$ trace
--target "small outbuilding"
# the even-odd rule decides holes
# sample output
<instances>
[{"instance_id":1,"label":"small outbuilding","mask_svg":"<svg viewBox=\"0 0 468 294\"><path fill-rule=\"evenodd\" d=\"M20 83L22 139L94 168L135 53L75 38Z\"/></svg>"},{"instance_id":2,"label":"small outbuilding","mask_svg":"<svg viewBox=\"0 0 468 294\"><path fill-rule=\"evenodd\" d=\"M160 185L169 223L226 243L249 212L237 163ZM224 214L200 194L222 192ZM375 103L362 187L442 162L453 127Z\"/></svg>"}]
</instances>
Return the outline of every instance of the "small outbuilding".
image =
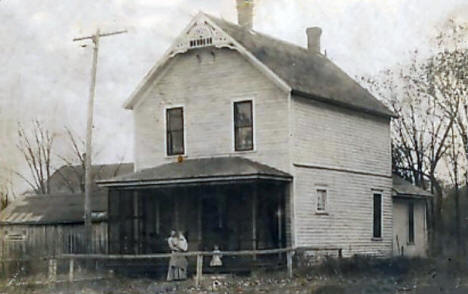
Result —
<instances>
[{"instance_id":1,"label":"small outbuilding","mask_svg":"<svg viewBox=\"0 0 468 294\"><path fill-rule=\"evenodd\" d=\"M28 195L14 201L5 209L0 212L0 258L35 257L55 256L64 253L84 253L84 168L80 165L72 166L66 164L55 171L48 180L50 188L50 193L45 195ZM134 167L132 163L93 165L92 172L93 183L91 203L94 241L92 247L94 253L108 253L107 226L107 207L108 203L107 190L96 185L95 181L110 178L132 172Z\"/></svg>"},{"instance_id":2,"label":"small outbuilding","mask_svg":"<svg viewBox=\"0 0 468 294\"><path fill-rule=\"evenodd\" d=\"M2 259L14 258L55 256L64 253L79 253L84 251L84 222L83 218L84 212L84 198L82 194L54 194L43 196L27 196L15 201L0 213L0 255ZM93 235L93 251L99 253L107 253L107 197L105 191L94 195L92 199Z\"/></svg>"},{"instance_id":3,"label":"small outbuilding","mask_svg":"<svg viewBox=\"0 0 468 294\"><path fill-rule=\"evenodd\" d=\"M429 192L422 189L414 185L401 177L397 175L393 175L393 186L392 190L393 202L393 254L404 256L426 256L428 248L427 219L427 204L433 195Z\"/></svg>"}]
</instances>

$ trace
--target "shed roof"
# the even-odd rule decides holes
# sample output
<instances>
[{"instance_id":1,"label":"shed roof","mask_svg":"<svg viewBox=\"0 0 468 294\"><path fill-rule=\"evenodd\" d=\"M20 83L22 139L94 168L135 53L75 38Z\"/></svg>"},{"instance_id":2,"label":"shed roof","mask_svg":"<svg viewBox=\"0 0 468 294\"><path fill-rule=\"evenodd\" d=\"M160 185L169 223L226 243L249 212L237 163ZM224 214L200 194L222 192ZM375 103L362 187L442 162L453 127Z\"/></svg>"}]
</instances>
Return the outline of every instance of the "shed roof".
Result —
<instances>
[{"instance_id":1,"label":"shed roof","mask_svg":"<svg viewBox=\"0 0 468 294\"><path fill-rule=\"evenodd\" d=\"M415 185L414 185L401 177L397 175L393 174L392 178L393 180L393 196L400 197L413 197L417 198L426 197L432 197L433 195L429 192Z\"/></svg>"},{"instance_id":2,"label":"shed roof","mask_svg":"<svg viewBox=\"0 0 468 294\"><path fill-rule=\"evenodd\" d=\"M181 162L172 162L155 167L141 170L137 172L107 180L98 181L98 184L105 186L121 186L144 185L158 185L178 183L204 182L230 180L253 179L264 178L291 181L292 176L287 173L266 165L241 157L212 157L214 158L190 159L184 160Z\"/></svg>"},{"instance_id":3,"label":"shed roof","mask_svg":"<svg viewBox=\"0 0 468 294\"><path fill-rule=\"evenodd\" d=\"M44 195L26 196L13 202L6 208L0 212L0 224L26 224L31 225L54 224L61 224L84 223L84 198L83 194L53 194L51 195ZM93 212L107 212L107 193L104 189L95 193L91 200L91 204Z\"/></svg>"}]
</instances>

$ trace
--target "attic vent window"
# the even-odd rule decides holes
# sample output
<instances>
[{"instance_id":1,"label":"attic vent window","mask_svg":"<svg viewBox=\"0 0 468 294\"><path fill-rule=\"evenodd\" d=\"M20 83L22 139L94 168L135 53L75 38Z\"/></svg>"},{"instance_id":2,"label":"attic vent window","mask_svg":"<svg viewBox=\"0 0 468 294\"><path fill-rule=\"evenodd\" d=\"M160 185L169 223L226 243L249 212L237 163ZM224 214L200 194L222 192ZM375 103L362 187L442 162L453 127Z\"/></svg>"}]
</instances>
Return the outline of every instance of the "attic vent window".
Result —
<instances>
[{"instance_id":1,"label":"attic vent window","mask_svg":"<svg viewBox=\"0 0 468 294\"><path fill-rule=\"evenodd\" d=\"M171 56L175 56L176 54L185 52L190 49L197 48L212 46L220 48L225 47L231 47L233 46L224 32L216 28L206 20L202 18L196 21L186 32L179 37L176 44L174 49L171 53Z\"/></svg>"},{"instance_id":2,"label":"attic vent window","mask_svg":"<svg viewBox=\"0 0 468 294\"><path fill-rule=\"evenodd\" d=\"M202 38L193 40L190 40L190 46L191 48L196 47L200 47L209 46L213 44L213 39L210 37L206 38Z\"/></svg>"}]
</instances>

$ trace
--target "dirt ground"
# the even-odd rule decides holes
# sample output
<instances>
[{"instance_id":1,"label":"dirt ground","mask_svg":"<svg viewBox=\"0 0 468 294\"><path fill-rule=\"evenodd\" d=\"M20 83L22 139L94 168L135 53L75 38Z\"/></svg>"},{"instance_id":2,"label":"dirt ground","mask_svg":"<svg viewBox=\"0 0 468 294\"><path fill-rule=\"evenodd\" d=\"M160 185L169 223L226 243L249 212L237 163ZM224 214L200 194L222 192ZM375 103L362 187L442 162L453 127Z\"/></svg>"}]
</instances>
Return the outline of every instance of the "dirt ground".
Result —
<instances>
[{"instance_id":1,"label":"dirt ground","mask_svg":"<svg viewBox=\"0 0 468 294\"><path fill-rule=\"evenodd\" d=\"M113 277L94 281L86 281L70 283L64 282L51 285L30 285L16 286L4 284L0 286L0 294L34 294L38 293L67 294L160 294L168 293L186 294L215 294L234 293L251 294L255 293L284 294L369 293L419 293L423 294L448 293L468 293L468 275L467 266L463 260L455 262L451 259L435 261L415 260L396 261L392 260L380 261L358 260L342 262L326 262L320 266L296 268L293 279L288 279L285 272L255 272L247 277L241 277L226 275L215 276L211 275L205 275L200 287L195 287L192 279L181 282L168 282L142 278Z\"/></svg>"}]
</instances>

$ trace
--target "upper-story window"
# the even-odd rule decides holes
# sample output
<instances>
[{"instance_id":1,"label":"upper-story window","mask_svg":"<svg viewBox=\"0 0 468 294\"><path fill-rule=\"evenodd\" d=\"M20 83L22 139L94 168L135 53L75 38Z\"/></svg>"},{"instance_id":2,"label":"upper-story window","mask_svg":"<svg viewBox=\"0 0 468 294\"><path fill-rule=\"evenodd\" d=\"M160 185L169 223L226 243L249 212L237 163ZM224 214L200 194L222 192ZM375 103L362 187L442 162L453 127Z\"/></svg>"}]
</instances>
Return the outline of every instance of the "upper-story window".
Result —
<instances>
[{"instance_id":1,"label":"upper-story window","mask_svg":"<svg viewBox=\"0 0 468 294\"><path fill-rule=\"evenodd\" d=\"M184 154L184 130L183 107L177 107L175 108L170 108L166 109L166 149L167 155L179 155Z\"/></svg>"},{"instance_id":2,"label":"upper-story window","mask_svg":"<svg viewBox=\"0 0 468 294\"><path fill-rule=\"evenodd\" d=\"M234 133L235 147L235 151L246 151L254 149L253 140L253 109L252 100L235 102L234 103Z\"/></svg>"}]
</instances>

